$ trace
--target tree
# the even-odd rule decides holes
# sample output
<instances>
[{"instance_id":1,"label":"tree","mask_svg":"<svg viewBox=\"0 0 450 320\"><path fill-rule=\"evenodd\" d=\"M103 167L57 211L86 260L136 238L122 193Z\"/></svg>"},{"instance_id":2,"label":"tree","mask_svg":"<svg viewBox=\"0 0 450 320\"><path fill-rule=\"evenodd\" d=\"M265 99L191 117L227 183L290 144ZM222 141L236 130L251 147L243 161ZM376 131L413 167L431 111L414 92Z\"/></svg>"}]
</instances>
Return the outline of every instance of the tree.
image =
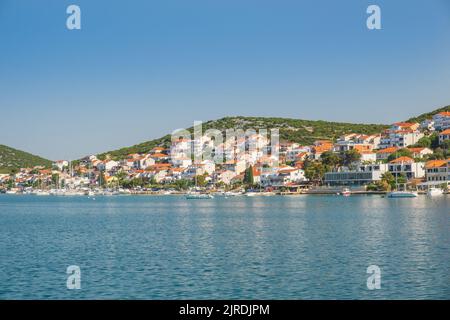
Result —
<instances>
[{"instance_id":1,"label":"tree","mask_svg":"<svg viewBox=\"0 0 450 320\"><path fill-rule=\"evenodd\" d=\"M51 178L52 182L52 186L53 184L57 189L59 185L59 174L53 174Z\"/></svg>"},{"instance_id":2,"label":"tree","mask_svg":"<svg viewBox=\"0 0 450 320\"><path fill-rule=\"evenodd\" d=\"M426 136L419 139L419 140L414 146L414 147L418 147L431 148L432 142L432 140L430 136Z\"/></svg>"},{"instance_id":3,"label":"tree","mask_svg":"<svg viewBox=\"0 0 450 320\"><path fill-rule=\"evenodd\" d=\"M106 179L103 171L100 171L98 182L99 186L102 187L106 185Z\"/></svg>"},{"instance_id":4,"label":"tree","mask_svg":"<svg viewBox=\"0 0 450 320\"><path fill-rule=\"evenodd\" d=\"M342 161L342 160L339 156L339 155L331 151L325 151L321 156L321 160L324 165L331 167L334 169L340 165Z\"/></svg>"},{"instance_id":5,"label":"tree","mask_svg":"<svg viewBox=\"0 0 450 320\"><path fill-rule=\"evenodd\" d=\"M447 140L443 141L442 145L441 145L443 149L448 150L450 150L450 140Z\"/></svg>"},{"instance_id":6,"label":"tree","mask_svg":"<svg viewBox=\"0 0 450 320\"><path fill-rule=\"evenodd\" d=\"M323 163L317 162L308 161L304 163L305 177L311 181L314 182L322 182L326 169L324 165L322 164Z\"/></svg>"},{"instance_id":7,"label":"tree","mask_svg":"<svg viewBox=\"0 0 450 320\"><path fill-rule=\"evenodd\" d=\"M402 174L398 175L397 179L397 183L400 184L406 184L407 182L407 178L405 174L404 173L400 173Z\"/></svg>"},{"instance_id":8,"label":"tree","mask_svg":"<svg viewBox=\"0 0 450 320\"><path fill-rule=\"evenodd\" d=\"M119 186L123 187L126 179L124 179L128 176L127 175L124 171L121 171L117 173L116 176Z\"/></svg>"},{"instance_id":9,"label":"tree","mask_svg":"<svg viewBox=\"0 0 450 320\"><path fill-rule=\"evenodd\" d=\"M207 185L206 177L209 175L206 174L202 174L204 175L198 175L196 176L196 180L197 186L203 187Z\"/></svg>"},{"instance_id":10,"label":"tree","mask_svg":"<svg viewBox=\"0 0 450 320\"><path fill-rule=\"evenodd\" d=\"M253 166L249 166L245 171L244 178L244 183L248 185L253 185L254 183Z\"/></svg>"},{"instance_id":11,"label":"tree","mask_svg":"<svg viewBox=\"0 0 450 320\"><path fill-rule=\"evenodd\" d=\"M390 172L386 172L382 174L381 178L381 182L390 187L385 191L387 191L395 188L395 179L394 175Z\"/></svg>"},{"instance_id":12,"label":"tree","mask_svg":"<svg viewBox=\"0 0 450 320\"><path fill-rule=\"evenodd\" d=\"M176 180L174 183L176 189L179 190L186 190L190 188L193 184L191 180L183 179L179 179L181 180Z\"/></svg>"},{"instance_id":13,"label":"tree","mask_svg":"<svg viewBox=\"0 0 450 320\"><path fill-rule=\"evenodd\" d=\"M446 158L444 150L440 148L436 148L433 154L428 155L428 159L431 160L442 160Z\"/></svg>"},{"instance_id":14,"label":"tree","mask_svg":"<svg viewBox=\"0 0 450 320\"><path fill-rule=\"evenodd\" d=\"M431 148L434 149L438 148L439 146L439 137L438 133L434 132L433 134L429 136L431 141Z\"/></svg>"},{"instance_id":15,"label":"tree","mask_svg":"<svg viewBox=\"0 0 450 320\"><path fill-rule=\"evenodd\" d=\"M348 166L355 162L359 161L361 159L361 155L357 150L353 149L351 150L349 150L344 153L344 164Z\"/></svg>"},{"instance_id":16,"label":"tree","mask_svg":"<svg viewBox=\"0 0 450 320\"><path fill-rule=\"evenodd\" d=\"M412 153L409 149L403 148L404 149L400 149L393 153L388 157L388 162L396 159L403 156L412 158Z\"/></svg>"}]
</instances>

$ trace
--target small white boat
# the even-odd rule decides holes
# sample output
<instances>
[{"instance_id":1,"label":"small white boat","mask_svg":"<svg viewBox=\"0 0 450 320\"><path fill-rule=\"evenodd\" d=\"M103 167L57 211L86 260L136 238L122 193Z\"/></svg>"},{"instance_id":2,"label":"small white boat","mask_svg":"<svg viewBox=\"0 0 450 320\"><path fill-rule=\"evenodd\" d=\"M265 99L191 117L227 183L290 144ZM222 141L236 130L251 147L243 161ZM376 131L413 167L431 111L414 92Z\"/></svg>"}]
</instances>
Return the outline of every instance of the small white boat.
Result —
<instances>
[{"instance_id":1,"label":"small white boat","mask_svg":"<svg viewBox=\"0 0 450 320\"><path fill-rule=\"evenodd\" d=\"M5 194L9 194L9 195L13 194L17 194L17 191L13 190L9 190L5 192Z\"/></svg>"},{"instance_id":2,"label":"small white boat","mask_svg":"<svg viewBox=\"0 0 450 320\"><path fill-rule=\"evenodd\" d=\"M225 192L224 195L228 197L229 196L240 196L243 194L240 192Z\"/></svg>"},{"instance_id":3,"label":"small white boat","mask_svg":"<svg viewBox=\"0 0 450 320\"><path fill-rule=\"evenodd\" d=\"M186 195L186 199L213 199L214 197L210 194L193 193Z\"/></svg>"},{"instance_id":4,"label":"small white boat","mask_svg":"<svg viewBox=\"0 0 450 320\"><path fill-rule=\"evenodd\" d=\"M344 188L341 193L341 195L347 197L351 195L351 193L350 189L346 188Z\"/></svg>"},{"instance_id":5,"label":"small white boat","mask_svg":"<svg viewBox=\"0 0 450 320\"><path fill-rule=\"evenodd\" d=\"M50 192L42 190L37 190L39 191L36 191L35 195L40 196L50 196Z\"/></svg>"},{"instance_id":6,"label":"small white boat","mask_svg":"<svg viewBox=\"0 0 450 320\"><path fill-rule=\"evenodd\" d=\"M418 196L418 193L413 191L391 191L393 192L389 192L387 195L388 198L414 198Z\"/></svg>"},{"instance_id":7,"label":"small white boat","mask_svg":"<svg viewBox=\"0 0 450 320\"><path fill-rule=\"evenodd\" d=\"M434 187L430 187L427 192L427 195L430 196L436 196L443 195L443 193L444 193L442 189Z\"/></svg>"}]
</instances>

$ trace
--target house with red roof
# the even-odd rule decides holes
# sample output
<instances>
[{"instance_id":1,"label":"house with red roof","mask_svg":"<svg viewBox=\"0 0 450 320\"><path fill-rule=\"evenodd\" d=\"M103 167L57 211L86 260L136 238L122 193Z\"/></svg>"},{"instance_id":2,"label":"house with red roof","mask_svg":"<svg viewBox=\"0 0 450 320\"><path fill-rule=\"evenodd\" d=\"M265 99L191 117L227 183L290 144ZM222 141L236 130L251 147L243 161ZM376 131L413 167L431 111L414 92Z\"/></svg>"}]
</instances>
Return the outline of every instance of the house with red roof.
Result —
<instances>
[{"instance_id":1,"label":"house with red roof","mask_svg":"<svg viewBox=\"0 0 450 320\"><path fill-rule=\"evenodd\" d=\"M450 140L450 129L447 129L439 133L439 144L443 144L444 142L445 141Z\"/></svg>"},{"instance_id":2,"label":"house with red roof","mask_svg":"<svg viewBox=\"0 0 450 320\"><path fill-rule=\"evenodd\" d=\"M420 124L416 123L399 122L393 124L390 128L386 130L382 133L380 143L379 145L380 149L391 147L395 147L404 148L408 146L412 145L418 142L424 135L419 129Z\"/></svg>"},{"instance_id":3,"label":"house with red roof","mask_svg":"<svg viewBox=\"0 0 450 320\"><path fill-rule=\"evenodd\" d=\"M409 180L419 178L423 178L425 175L425 163L421 162L415 162L412 158L404 156L395 159L389 162L388 167L388 171L392 173L395 176L405 176Z\"/></svg>"},{"instance_id":4,"label":"house with red roof","mask_svg":"<svg viewBox=\"0 0 450 320\"><path fill-rule=\"evenodd\" d=\"M445 112L441 112L433 116L434 126L435 129L439 131L443 131L449 129L450 129L450 111L443 111Z\"/></svg>"},{"instance_id":5,"label":"house with red roof","mask_svg":"<svg viewBox=\"0 0 450 320\"><path fill-rule=\"evenodd\" d=\"M450 185L450 158L443 160L433 160L426 162L425 166L426 174L426 186L439 186L443 184Z\"/></svg>"}]
</instances>

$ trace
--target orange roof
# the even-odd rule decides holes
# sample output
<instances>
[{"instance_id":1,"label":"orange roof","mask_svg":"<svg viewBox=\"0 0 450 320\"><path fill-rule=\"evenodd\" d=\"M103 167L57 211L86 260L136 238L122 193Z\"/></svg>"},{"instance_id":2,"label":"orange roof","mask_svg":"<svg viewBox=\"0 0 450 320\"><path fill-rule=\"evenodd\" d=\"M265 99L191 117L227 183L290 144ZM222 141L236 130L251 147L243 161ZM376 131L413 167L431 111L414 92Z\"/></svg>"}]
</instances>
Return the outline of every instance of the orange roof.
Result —
<instances>
[{"instance_id":1,"label":"orange roof","mask_svg":"<svg viewBox=\"0 0 450 320\"><path fill-rule=\"evenodd\" d=\"M406 148L413 153L419 153L427 148L421 147L415 147L413 148Z\"/></svg>"},{"instance_id":2,"label":"orange roof","mask_svg":"<svg viewBox=\"0 0 450 320\"><path fill-rule=\"evenodd\" d=\"M447 165L448 160L431 160L427 162L426 161L425 168L435 168L442 167Z\"/></svg>"},{"instance_id":3,"label":"orange roof","mask_svg":"<svg viewBox=\"0 0 450 320\"><path fill-rule=\"evenodd\" d=\"M330 144L333 143L329 140L316 140L315 143L318 144Z\"/></svg>"},{"instance_id":4,"label":"orange roof","mask_svg":"<svg viewBox=\"0 0 450 320\"><path fill-rule=\"evenodd\" d=\"M442 111L444 112L437 113L440 115L450 117L450 111Z\"/></svg>"},{"instance_id":5,"label":"orange roof","mask_svg":"<svg viewBox=\"0 0 450 320\"><path fill-rule=\"evenodd\" d=\"M359 152L364 151L370 151L371 147L371 145L356 145L355 144L354 149Z\"/></svg>"},{"instance_id":6,"label":"orange roof","mask_svg":"<svg viewBox=\"0 0 450 320\"><path fill-rule=\"evenodd\" d=\"M332 150L333 149L333 145L331 144L324 144L317 146L313 147L313 151L316 153L321 153Z\"/></svg>"},{"instance_id":7,"label":"orange roof","mask_svg":"<svg viewBox=\"0 0 450 320\"><path fill-rule=\"evenodd\" d=\"M298 154L297 153L296 158L301 158L307 155L307 153L306 152L302 152Z\"/></svg>"},{"instance_id":8,"label":"orange roof","mask_svg":"<svg viewBox=\"0 0 450 320\"><path fill-rule=\"evenodd\" d=\"M173 166L169 163L155 163L155 164L150 167L169 167Z\"/></svg>"},{"instance_id":9,"label":"orange roof","mask_svg":"<svg viewBox=\"0 0 450 320\"><path fill-rule=\"evenodd\" d=\"M279 170L279 173L288 173L292 172L297 171L300 169L298 168L290 168L288 169L283 169Z\"/></svg>"},{"instance_id":10,"label":"orange roof","mask_svg":"<svg viewBox=\"0 0 450 320\"><path fill-rule=\"evenodd\" d=\"M385 153L393 153L395 152L400 148L396 147L390 147L377 151L378 154Z\"/></svg>"},{"instance_id":11,"label":"orange roof","mask_svg":"<svg viewBox=\"0 0 450 320\"><path fill-rule=\"evenodd\" d=\"M302 169L304 166L304 162L302 161L299 161L295 162L295 167L298 168Z\"/></svg>"},{"instance_id":12,"label":"orange roof","mask_svg":"<svg viewBox=\"0 0 450 320\"><path fill-rule=\"evenodd\" d=\"M153 158L154 157L159 158L168 157L168 155L160 153L156 153L150 156Z\"/></svg>"},{"instance_id":13,"label":"orange roof","mask_svg":"<svg viewBox=\"0 0 450 320\"><path fill-rule=\"evenodd\" d=\"M450 135L450 129L447 129L443 131L439 134L442 135Z\"/></svg>"},{"instance_id":14,"label":"orange roof","mask_svg":"<svg viewBox=\"0 0 450 320\"><path fill-rule=\"evenodd\" d=\"M404 156L400 157L394 160L390 161L390 163L403 163L401 162L411 163L415 161L412 158Z\"/></svg>"},{"instance_id":15,"label":"orange roof","mask_svg":"<svg viewBox=\"0 0 450 320\"><path fill-rule=\"evenodd\" d=\"M396 126L405 127L412 127L418 125L415 123L402 122L398 122L393 124Z\"/></svg>"}]
</instances>

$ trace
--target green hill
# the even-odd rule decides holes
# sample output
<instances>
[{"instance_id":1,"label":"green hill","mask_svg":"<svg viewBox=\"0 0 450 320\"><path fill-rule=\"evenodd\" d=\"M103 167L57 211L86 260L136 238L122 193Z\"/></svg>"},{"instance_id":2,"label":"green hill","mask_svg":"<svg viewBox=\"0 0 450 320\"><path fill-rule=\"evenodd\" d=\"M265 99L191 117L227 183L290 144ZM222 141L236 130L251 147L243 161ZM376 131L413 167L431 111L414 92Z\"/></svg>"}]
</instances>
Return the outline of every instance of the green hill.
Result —
<instances>
[{"instance_id":1,"label":"green hill","mask_svg":"<svg viewBox=\"0 0 450 320\"><path fill-rule=\"evenodd\" d=\"M446 111L450 111L450 105L435 110L431 112L422 114L418 116L408 119L407 122L417 122L419 123L427 119L431 119L433 115Z\"/></svg>"},{"instance_id":2,"label":"green hill","mask_svg":"<svg viewBox=\"0 0 450 320\"><path fill-rule=\"evenodd\" d=\"M226 117L218 120L214 120L203 123L203 132L211 128L217 129L223 131L230 128L239 128L245 130L251 128L256 130L261 129L279 128L280 136L281 140L296 142L302 144L312 144L315 140L326 139L335 139L343 134L350 133L374 134L379 133L384 129L388 127L387 125L371 124L360 124L320 121L280 118L256 117L245 117L237 116L235 117ZM129 147L111 151L98 155L101 160L108 155L115 159L123 158L132 153L146 153L156 146L166 146L170 145L171 138L170 134L166 136ZM187 130L192 131L192 127Z\"/></svg>"},{"instance_id":3,"label":"green hill","mask_svg":"<svg viewBox=\"0 0 450 320\"><path fill-rule=\"evenodd\" d=\"M0 173L10 173L17 169L22 168L38 166L51 167L51 161L45 159L38 156L33 155L29 153L11 148L0 144Z\"/></svg>"}]
</instances>

